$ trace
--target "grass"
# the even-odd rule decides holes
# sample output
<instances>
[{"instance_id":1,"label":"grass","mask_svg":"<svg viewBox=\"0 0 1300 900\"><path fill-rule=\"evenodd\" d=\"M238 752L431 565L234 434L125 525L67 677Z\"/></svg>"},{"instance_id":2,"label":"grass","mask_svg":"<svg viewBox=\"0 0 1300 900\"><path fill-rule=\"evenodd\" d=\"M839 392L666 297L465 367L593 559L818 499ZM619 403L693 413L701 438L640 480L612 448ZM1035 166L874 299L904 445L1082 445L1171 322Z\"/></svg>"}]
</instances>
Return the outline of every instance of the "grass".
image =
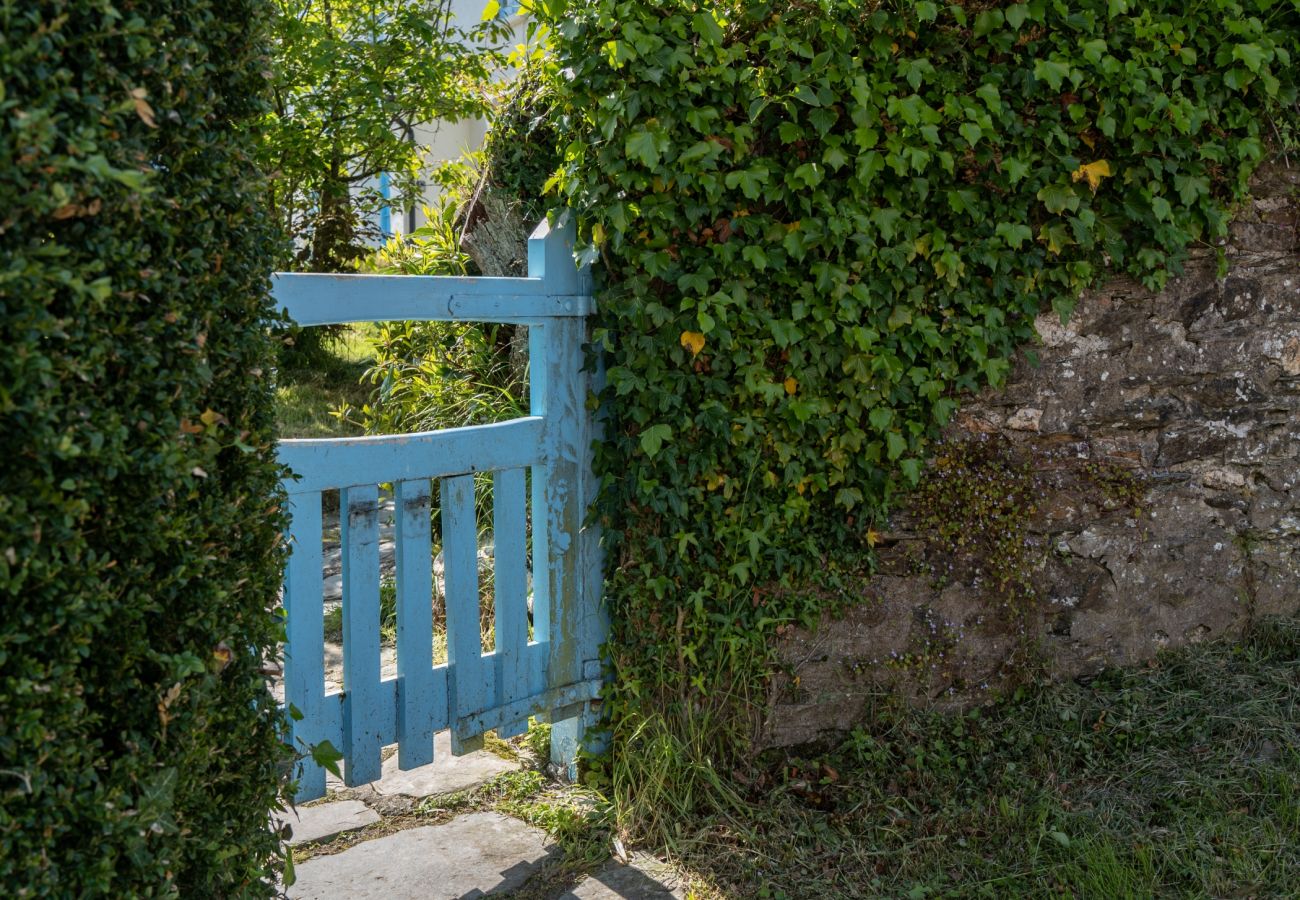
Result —
<instances>
[{"instance_id":1,"label":"grass","mask_svg":"<svg viewBox=\"0 0 1300 900\"><path fill-rule=\"evenodd\" d=\"M774 757L732 777L690 775L696 788L714 779L717 792L704 802L662 783L664 771L686 771L673 746L652 728L613 763L618 829L696 875L695 896L778 898L835 897L1295 897L1300 880L1300 622L1285 620L1260 624L1241 644L1207 644L1164 656L1146 669L1105 674L1088 685L1040 686L996 705L959 715L917 712L883 698L845 742L817 753ZM633 816L637 786L645 788L658 817Z\"/></svg>"},{"instance_id":2,"label":"grass","mask_svg":"<svg viewBox=\"0 0 1300 900\"><path fill-rule=\"evenodd\" d=\"M375 348L364 326L353 326L348 328L308 360L296 360L289 356L289 365L280 369L276 395L277 436L281 438L320 438L361 435L363 430L360 424L334 414L339 409L361 407L369 402L373 386L361 383L362 374L374 364Z\"/></svg>"}]
</instances>

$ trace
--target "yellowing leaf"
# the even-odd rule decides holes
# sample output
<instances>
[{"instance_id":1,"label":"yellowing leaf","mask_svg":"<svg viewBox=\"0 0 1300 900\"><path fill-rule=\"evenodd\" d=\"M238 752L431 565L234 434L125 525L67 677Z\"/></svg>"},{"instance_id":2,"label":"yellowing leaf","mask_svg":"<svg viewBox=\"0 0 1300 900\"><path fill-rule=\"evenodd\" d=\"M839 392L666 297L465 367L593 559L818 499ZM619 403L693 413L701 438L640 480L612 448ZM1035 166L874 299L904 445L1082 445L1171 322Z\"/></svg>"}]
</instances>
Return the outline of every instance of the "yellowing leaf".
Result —
<instances>
[{"instance_id":1,"label":"yellowing leaf","mask_svg":"<svg viewBox=\"0 0 1300 900\"><path fill-rule=\"evenodd\" d=\"M869 546L874 548L878 543L880 539L880 534L873 528L868 528L866 535L866 539Z\"/></svg>"},{"instance_id":2,"label":"yellowing leaf","mask_svg":"<svg viewBox=\"0 0 1300 900\"><path fill-rule=\"evenodd\" d=\"M206 425L211 426L217 423L222 418L220 414L209 408L202 413L199 418Z\"/></svg>"},{"instance_id":3,"label":"yellowing leaf","mask_svg":"<svg viewBox=\"0 0 1300 900\"><path fill-rule=\"evenodd\" d=\"M784 389L788 395L794 395L798 388L798 381L792 377L787 377L783 383Z\"/></svg>"},{"instance_id":4,"label":"yellowing leaf","mask_svg":"<svg viewBox=\"0 0 1300 900\"><path fill-rule=\"evenodd\" d=\"M1099 160L1091 163L1080 165L1072 174L1072 178L1076 182L1086 179L1091 189L1095 192L1104 177L1110 177L1113 173L1107 160Z\"/></svg>"},{"instance_id":5,"label":"yellowing leaf","mask_svg":"<svg viewBox=\"0 0 1300 900\"><path fill-rule=\"evenodd\" d=\"M705 337L701 332L685 331L681 335L680 340L681 346L689 350L693 356L697 355L701 352L705 345Z\"/></svg>"},{"instance_id":6,"label":"yellowing leaf","mask_svg":"<svg viewBox=\"0 0 1300 900\"><path fill-rule=\"evenodd\" d=\"M598 246L605 243L606 233L602 224L597 223L593 226L592 235L593 243Z\"/></svg>"}]
</instances>

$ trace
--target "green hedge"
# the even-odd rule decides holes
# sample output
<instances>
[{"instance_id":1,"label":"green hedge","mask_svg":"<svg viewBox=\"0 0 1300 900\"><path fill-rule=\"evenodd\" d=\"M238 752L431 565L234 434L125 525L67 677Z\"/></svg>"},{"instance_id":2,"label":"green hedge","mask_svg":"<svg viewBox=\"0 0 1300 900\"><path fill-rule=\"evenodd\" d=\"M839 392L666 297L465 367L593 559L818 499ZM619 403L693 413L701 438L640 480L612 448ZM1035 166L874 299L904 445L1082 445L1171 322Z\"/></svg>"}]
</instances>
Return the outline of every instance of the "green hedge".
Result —
<instances>
[{"instance_id":1,"label":"green hedge","mask_svg":"<svg viewBox=\"0 0 1300 900\"><path fill-rule=\"evenodd\" d=\"M870 545L890 508L924 471L927 442L950 419L963 393L1000 383L1041 310L1068 315L1078 294L1111 272L1130 272L1157 288L1196 244L1213 245L1270 139L1294 128L1300 7L1294 0L1102 1L955 4L842 0L716 3L537 0L555 39L554 82L564 161L555 183L604 264L597 341L607 355L610 426L596 463L605 477L601 506L611 541L614 680L607 705L618 724L663 711L681 739L696 741L711 712L749 700L761 714L769 638L789 624L812 620L854 594L837 590L871 569Z\"/></svg>"},{"instance_id":2,"label":"green hedge","mask_svg":"<svg viewBox=\"0 0 1300 900\"><path fill-rule=\"evenodd\" d=\"M250 125L261 115L264 86L263 0L172 2L117 0L47 0L0 6L0 487L0 881L6 896L267 896L280 850L267 818L278 797L284 760L276 708L259 671L276 638L282 519L272 447L271 348L267 334L269 263L277 238L260 207L263 188L250 163Z\"/></svg>"}]
</instances>

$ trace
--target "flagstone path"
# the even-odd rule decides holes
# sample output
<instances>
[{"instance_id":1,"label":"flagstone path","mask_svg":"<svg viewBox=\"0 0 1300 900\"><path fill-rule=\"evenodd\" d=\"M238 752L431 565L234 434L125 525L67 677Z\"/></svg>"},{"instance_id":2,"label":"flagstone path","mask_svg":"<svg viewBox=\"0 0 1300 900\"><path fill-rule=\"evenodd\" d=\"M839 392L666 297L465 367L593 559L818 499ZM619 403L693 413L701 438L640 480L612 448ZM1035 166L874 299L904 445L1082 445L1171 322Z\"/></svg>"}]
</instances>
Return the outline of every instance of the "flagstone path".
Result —
<instances>
[{"instance_id":1,"label":"flagstone path","mask_svg":"<svg viewBox=\"0 0 1300 900\"><path fill-rule=\"evenodd\" d=\"M670 869L650 856L635 855L625 864L614 861L570 887L558 887L539 893L528 884L561 859L561 853L544 831L496 811L472 811L435 825L410 813L420 801L470 790L505 772L519 770L520 764L485 751L452 758L447 734L437 736L434 764L405 772L398 771L396 755L385 761L382 780L352 789L330 776L328 798L286 813L282 820L293 829L289 845L309 850L313 855L296 865L296 881L286 892L294 900L464 900L487 896L506 896L524 889L531 896L571 900L666 900L684 897Z\"/></svg>"}]
</instances>

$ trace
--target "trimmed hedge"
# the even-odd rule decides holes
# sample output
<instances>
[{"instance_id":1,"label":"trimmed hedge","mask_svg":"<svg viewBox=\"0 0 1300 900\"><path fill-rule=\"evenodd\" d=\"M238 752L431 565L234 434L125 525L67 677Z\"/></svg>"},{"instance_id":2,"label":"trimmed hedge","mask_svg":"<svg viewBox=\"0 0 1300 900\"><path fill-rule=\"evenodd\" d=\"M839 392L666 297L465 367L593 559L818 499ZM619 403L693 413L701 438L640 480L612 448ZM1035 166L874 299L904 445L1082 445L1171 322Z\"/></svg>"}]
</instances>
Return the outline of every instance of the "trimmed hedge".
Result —
<instances>
[{"instance_id":1,"label":"trimmed hedge","mask_svg":"<svg viewBox=\"0 0 1300 900\"><path fill-rule=\"evenodd\" d=\"M267 896L280 848L267 816L280 797L284 757L279 716L259 669L277 639L282 517L273 449L268 270L279 238L259 206L264 189L250 162L250 128L264 109L263 0L173 3L124 0L47 0L0 7L0 514L0 881L7 896Z\"/></svg>"}]
</instances>

